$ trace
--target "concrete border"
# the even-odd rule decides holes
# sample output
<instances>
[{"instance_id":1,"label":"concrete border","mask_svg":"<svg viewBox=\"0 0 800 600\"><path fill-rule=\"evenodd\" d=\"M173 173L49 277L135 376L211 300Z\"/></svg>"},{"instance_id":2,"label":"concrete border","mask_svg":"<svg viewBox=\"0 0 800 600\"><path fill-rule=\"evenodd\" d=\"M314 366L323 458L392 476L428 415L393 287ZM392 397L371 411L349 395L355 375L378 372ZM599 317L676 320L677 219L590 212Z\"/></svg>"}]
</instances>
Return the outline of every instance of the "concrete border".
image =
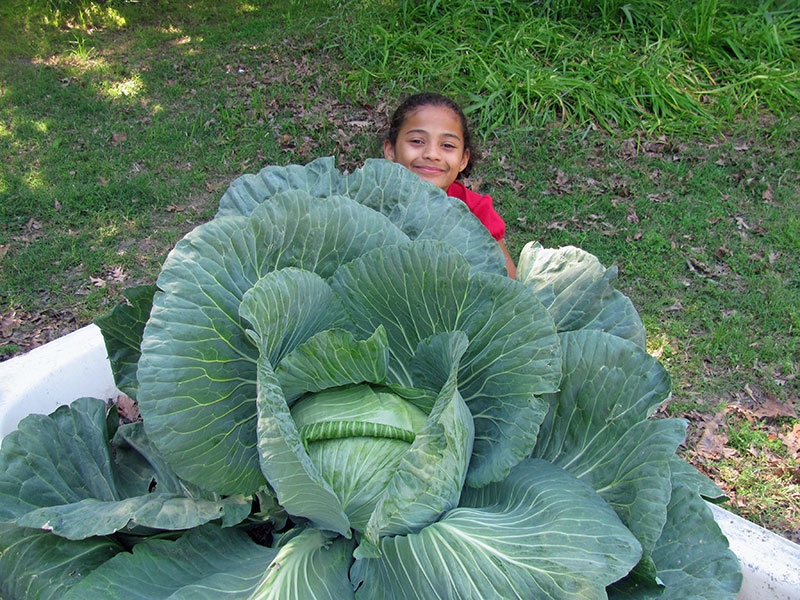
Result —
<instances>
[{"instance_id":1,"label":"concrete border","mask_svg":"<svg viewBox=\"0 0 800 600\"><path fill-rule=\"evenodd\" d=\"M101 332L95 325L90 325L20 356L0 363L0 440L17 427L18 422L29 413L50 413L60 405L67 404L80 397L113 398L120 393L115 386ZM738 557L742 566L743 580L742 588L737 597L741 600L800 600L800 546L717 506L709 504L719 526L728 538L731 549Z\"/></svg>"}]
</instances>

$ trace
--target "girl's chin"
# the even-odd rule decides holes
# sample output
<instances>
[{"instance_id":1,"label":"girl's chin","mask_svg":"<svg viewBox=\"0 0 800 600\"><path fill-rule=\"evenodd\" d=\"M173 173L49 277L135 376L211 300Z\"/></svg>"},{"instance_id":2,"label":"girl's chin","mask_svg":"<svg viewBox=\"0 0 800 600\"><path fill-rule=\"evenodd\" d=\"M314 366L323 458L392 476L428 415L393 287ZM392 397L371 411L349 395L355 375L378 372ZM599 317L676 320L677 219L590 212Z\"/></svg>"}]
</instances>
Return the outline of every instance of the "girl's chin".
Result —
<instances>
[{"instance_id":1,"label":"girl's chin","mask_svg":"<svg viewBox=\"0 0 800 600\"><path fill-rule=\"evenodd\" d=\"M433 184L442 189L447 189L441 181L441 174L428 174L417 172L420 178Z\"/></svg>"}]
</instances>

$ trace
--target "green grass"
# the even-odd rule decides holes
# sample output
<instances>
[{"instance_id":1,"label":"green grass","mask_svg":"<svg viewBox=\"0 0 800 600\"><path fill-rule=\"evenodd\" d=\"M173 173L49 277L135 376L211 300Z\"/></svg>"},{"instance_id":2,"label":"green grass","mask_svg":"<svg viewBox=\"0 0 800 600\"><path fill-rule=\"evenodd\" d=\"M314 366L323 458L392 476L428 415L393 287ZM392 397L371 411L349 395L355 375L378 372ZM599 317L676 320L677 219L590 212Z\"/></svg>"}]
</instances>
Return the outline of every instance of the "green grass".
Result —
<instances>
[{"instance_id":1,"label":"green grass","mask_svg":"<svg viewBox=\"0 0 800 600\"><path fill-rule=\"evenodd\" d=\"M778 3L684 2L680 18L650 2L441 3L415 2L193 2L25 2L13 0L0 6L0 359L11 357L90 322L119 299L123 287L153 281L167 252L184 233L213 216L220 196L235 177L270 164L305 163L319 156L335 154L342 169L352 169L380 151L378 133L392 108L406 92L438 83L468 101L486 155L473 173L472 186L491 195L508 225L507 242L514 256L532 239L546 246L579 245L620 270L619 287L634 300L648 330L648 350L662 361L673 378L673 398L663 412L691 420L687 456L731 493L733 509L790 537L798 534L800 502L790 476L798 458L780 450L795 421L780 417L730 424L728 448L738 453L718 462L690 452L706 416L774 401L799 409L800 247L800 108L797 103L798 21ZM442 16L463 12L464 32L476 43L454 50L444 37ZM751 460L750 446L771 457L767 463Z\"/></svg>"},{"instance_id":2,"label":"green grass","mask_svg":"<svg viewBox=\"0 0 800 600\"><path fill-rule=\"evenodd\" d=\"M800 46L800 17L793 2L748 2L744 0L704 0L690 3L649 0L589 2L584 0L529 2L502 2L491 0L445 3L436 0L384 2L353 0L347 4L355 18L341 40L346 55L356 67L348 78L350 92L358 95L368 91L390 93L399 86L440 89L464 99L466 108L487 135L498 125L554 122L580 126L591 122L616 130L670 131L696 134L731 124L764 108L782 114L800 107Z\"/></svg>"}]
</instances>

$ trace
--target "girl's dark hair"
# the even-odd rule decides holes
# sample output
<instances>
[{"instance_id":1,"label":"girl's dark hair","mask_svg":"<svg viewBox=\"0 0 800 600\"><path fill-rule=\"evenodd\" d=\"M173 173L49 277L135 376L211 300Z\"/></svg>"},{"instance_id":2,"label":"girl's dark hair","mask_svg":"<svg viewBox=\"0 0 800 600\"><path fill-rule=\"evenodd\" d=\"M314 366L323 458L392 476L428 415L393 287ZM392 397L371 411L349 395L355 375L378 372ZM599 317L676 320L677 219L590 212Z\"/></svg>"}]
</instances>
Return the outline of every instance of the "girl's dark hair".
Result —
<instances>
[{"instance_id":1,"label":"girl's dark hair","mask_svg":"<svg viewBox=\"0 0 800 600\"><path fill-rule=\"evenodd\" d=\"M399 132L408 115L412 112L425 106L440 106L450 108L457 116L461 124L463 135L464 151L469 150L469 159L465 168L458 174L457 178L469 176L473 166L478 157L478 151L474 144L467 120L460 106L454 101L448 97L437 93L425 92L410 96L403 101L392 114L386 139L395 147Z\"/></svg>"}]
</instances>

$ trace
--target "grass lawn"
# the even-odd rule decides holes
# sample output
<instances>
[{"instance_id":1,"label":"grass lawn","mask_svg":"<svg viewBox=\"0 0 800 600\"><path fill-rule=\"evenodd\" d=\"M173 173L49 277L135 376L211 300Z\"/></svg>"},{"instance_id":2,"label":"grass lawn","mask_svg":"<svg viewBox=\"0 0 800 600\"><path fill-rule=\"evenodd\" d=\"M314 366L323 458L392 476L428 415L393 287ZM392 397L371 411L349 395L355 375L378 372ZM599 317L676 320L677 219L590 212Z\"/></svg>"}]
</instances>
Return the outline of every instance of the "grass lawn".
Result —
<instances>
[{"instance_id":1,"label":"grass lawn","mask_svg":"<svg viewBox=\"0 0 800 600\"><path fill-rule=\"evenodd\" d=\"M648 329L648 350L662 361L673 377L673 396L662 412L691 421L683 455L727 491L731 509L796 541L800 540L800 207L800 78L800 20L787 17L780 3L763 3L738 20L695 13L693 25L647 43L646 1L604 16L597 33L607 42L599 45L587 34L570 45L572 20L545 13L525 17L500 11L479 32L465 32L503 58L491 64L463 39L455 53L442 40L435 16L375 9L376 3L294 2L41 2L9 1L0 8L0 359L9 358L87 324L113 306L126 286L153 281L167 252L184 233L213 216L220 197L232 179L270 164L305 163L319 156L335 155L341 168L351 170L380 151L379 133L400 97L423 86L439 86L463 100L478 128L484 155L469 184L492 197L508 226L507 242L514 257L532 239L546 246L578 245L620 269L619 288L633 299ZM740 36L723 48L716 28L732 24ZM576 2L574 22L592 17L584 3ZM630 77L615 83L614 69ZM515 46L514 31L527 42Z\"/></svg>"}]
</instances>

